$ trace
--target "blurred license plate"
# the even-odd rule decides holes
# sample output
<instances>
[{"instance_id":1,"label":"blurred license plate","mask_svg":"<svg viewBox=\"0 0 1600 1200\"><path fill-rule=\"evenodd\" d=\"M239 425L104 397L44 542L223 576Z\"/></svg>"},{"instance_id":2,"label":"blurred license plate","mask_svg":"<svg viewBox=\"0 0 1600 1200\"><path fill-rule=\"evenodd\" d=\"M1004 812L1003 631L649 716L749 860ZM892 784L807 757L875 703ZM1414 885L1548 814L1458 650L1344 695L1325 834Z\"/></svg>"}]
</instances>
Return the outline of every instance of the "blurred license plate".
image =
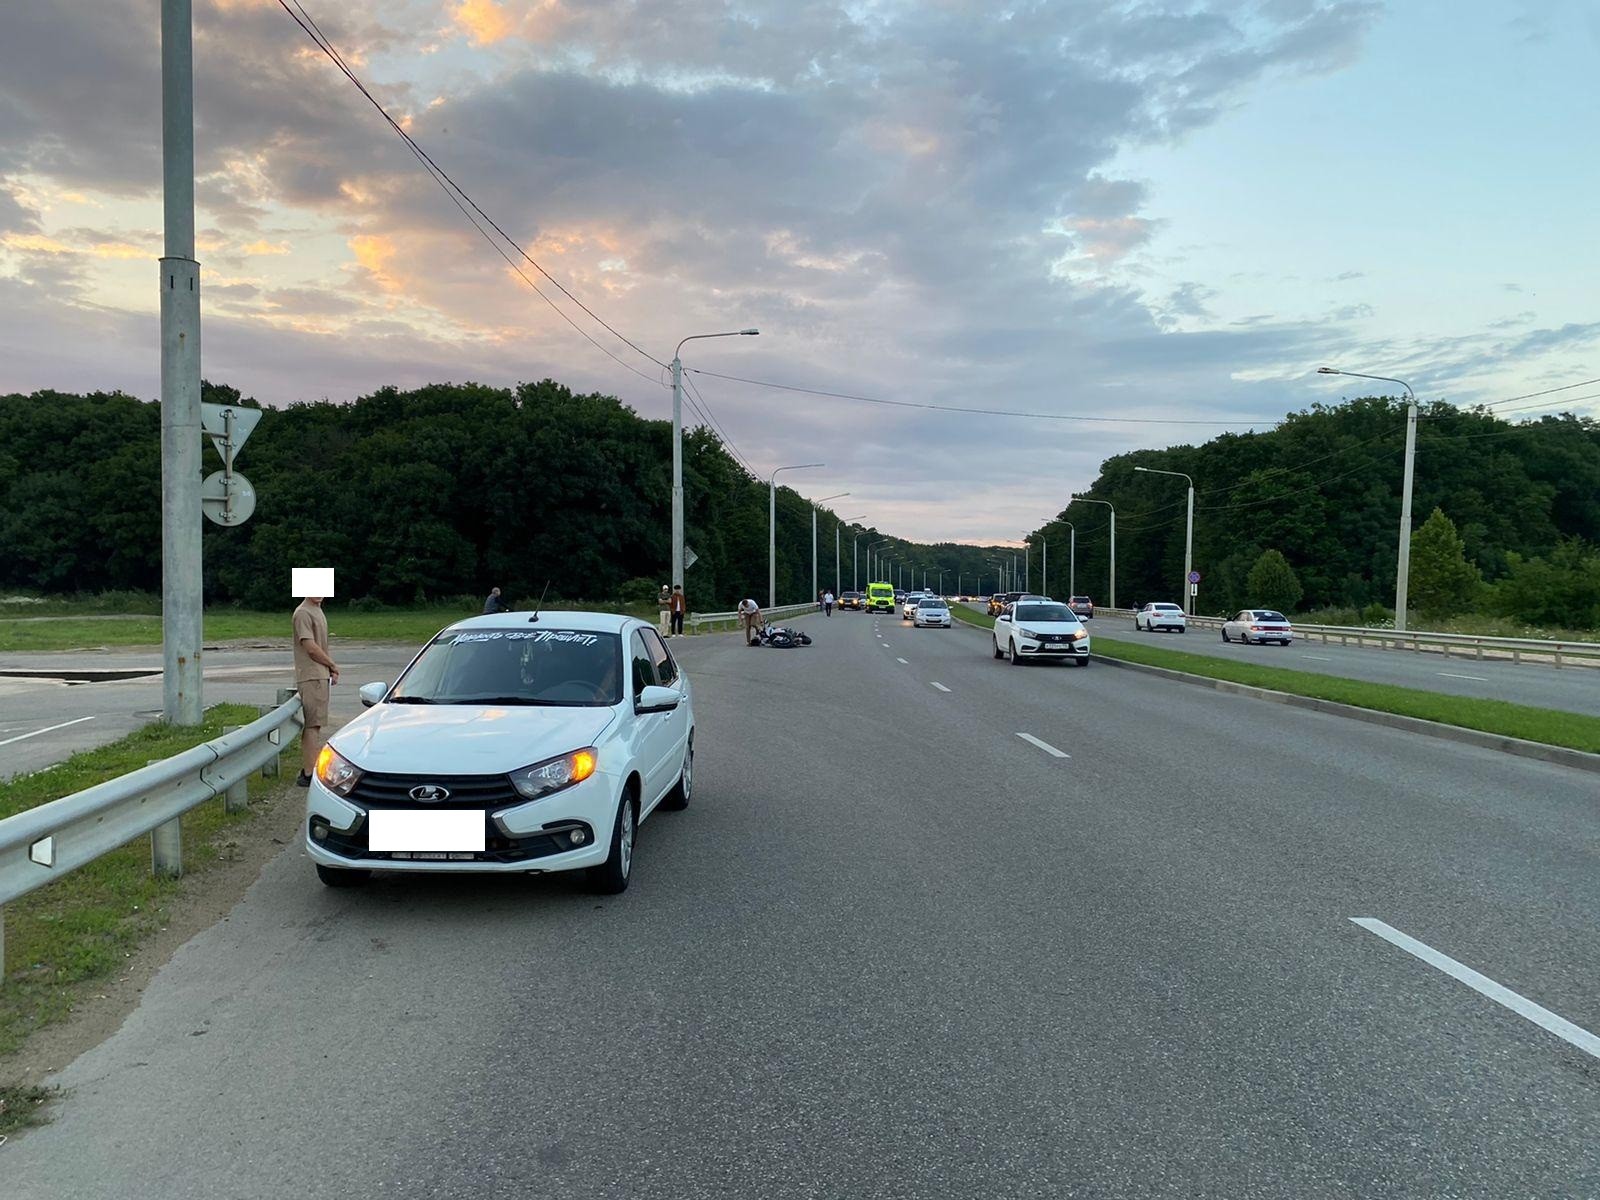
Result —
<instances>
[{"instance_id":1,"label":"blurred license plate","mask_svg":"<svg viewBox=\"0 0 1600 1200\"><path fill-rule=\"evenodd\" d=\"M374 809L368 813L368 847L375 852L483 852L486 847L485 812L481 810L419 811Z\"/></svg>"}]
</instances>

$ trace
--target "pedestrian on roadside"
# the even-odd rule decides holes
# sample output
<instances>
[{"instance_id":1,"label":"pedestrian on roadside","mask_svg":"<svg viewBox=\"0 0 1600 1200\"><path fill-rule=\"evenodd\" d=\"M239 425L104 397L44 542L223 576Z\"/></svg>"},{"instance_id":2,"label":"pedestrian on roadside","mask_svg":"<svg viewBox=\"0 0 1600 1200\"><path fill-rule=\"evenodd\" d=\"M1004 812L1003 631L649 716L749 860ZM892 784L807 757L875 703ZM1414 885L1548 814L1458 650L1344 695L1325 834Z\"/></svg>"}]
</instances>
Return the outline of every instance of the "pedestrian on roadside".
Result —
<instances>
[{"instance_id":1,"label":"pedestrian on roadside","mask_svg":"<svg viewBox=\"0 0 1600 1200\"><path fill-rule=\"evenodd\" d=\"M482 611L485 615L496 614L507 611L508 607L502 598L501 589L497 586L491 588L490 592L484 603Z\"/></svg>"},{"instance_id":2,"label":"pedestrian on roadside","mask_svg":"<svg viewBox=\"0 0 1600 1200\"><path fill-rule=\"evenodd\" d=\"M328 628L321 597L306 597L294 611L292 618L293 650L295 681L303 706L302 769L296 781L299 787L308 787L320 752L325 741L325 730L329 722L330 686L339 682L339 668L329 654Z\"/></svg>"},{"instance_id":3,"label":"pedestrian on roadside","mask_svg":"<svg viewBox=\"0 0 1600 1200\"><path fill-rule=\"evenodd\" d=\"M739 603L737 610L740 617L747 646L753 642L753 632L763 628L762 614L758 604L752 598L746 598Z\"/></svg>"},{"instance_id":4,"label":"pedestrian on roadside","mask_svg":"<svg viewBox=\"0 0 1600 1200\"><path fill-rule=\"evenodd\" d=\"M659 617L658 626L659 633L664 637L670 636L671 630L671 601L672 593L668 585L664 584L660 588L658 598Z\"/></svg>"},{"instance_id":5,"label":"pedestrian on roadside","mask_svg":"<svg viewBox=\"0 0 1600 1200\"><path fill-rule=\"evenodd\" d=\"M825 591L823 598L823 607L825 616L830 617L835 604L835 595L830 591Z\"/></svg>"},{"instance_id":6,"label":"pedestrian on roadside","mask_svg":"<svg viewBox=\"0 0 1600 1200\"><path fill-rule=\"evenodd\" d=\"M671 628L668 636L682 636L684 631L684 622L686 610L686 598L681 585L674 585L672 594L670 598L670 614Z\"/></svg>"}]
</instances>

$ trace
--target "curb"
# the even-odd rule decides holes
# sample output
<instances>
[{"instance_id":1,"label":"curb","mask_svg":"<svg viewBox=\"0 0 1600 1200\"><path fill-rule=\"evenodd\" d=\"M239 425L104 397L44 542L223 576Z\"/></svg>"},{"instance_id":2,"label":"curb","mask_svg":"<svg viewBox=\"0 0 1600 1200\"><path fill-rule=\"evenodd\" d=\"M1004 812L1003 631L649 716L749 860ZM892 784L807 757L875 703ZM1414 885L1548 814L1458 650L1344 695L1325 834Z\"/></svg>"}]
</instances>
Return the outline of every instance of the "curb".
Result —
<instances>
[{"instance_id":1,"label":"curb","mask_svg":"<svg viewBox=\"0 0 1600 1200\"><path fill-rule=\"evenodd\" d=\"M1600 774L1600 755L1433 721L1253 686L1097 654L1100 663L1238 695L1347 718L1445 740Z\"/></svg>"}]
</instances>

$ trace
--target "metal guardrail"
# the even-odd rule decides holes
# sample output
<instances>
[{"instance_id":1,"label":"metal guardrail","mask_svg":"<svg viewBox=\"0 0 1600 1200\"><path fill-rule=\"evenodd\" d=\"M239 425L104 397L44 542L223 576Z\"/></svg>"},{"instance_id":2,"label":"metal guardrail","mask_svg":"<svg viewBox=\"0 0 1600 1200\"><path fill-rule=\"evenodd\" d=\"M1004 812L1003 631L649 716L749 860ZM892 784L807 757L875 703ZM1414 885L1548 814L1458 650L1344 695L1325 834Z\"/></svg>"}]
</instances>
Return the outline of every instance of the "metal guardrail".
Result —
<instances>
[{"instance_id":1,"label":"metal guardrail","mask_svg":"<svg viewBox=\"0 0 1600 1200\"><path fill-rule=\"evenodd\" d=\"M1297 638L1313 637L1325 643L1336 640L1342 645L1377 645L1383 648L1438 653L1446 657L1463 656L1477 660L1504 659L1520 663L1526 658L1538 662L1549 662L1557 668L1569 665L1600 667L1600 642L1568 641L1510 638L1425 631L1397 631L1390 629L1311 624L1290 622ZM1220 629L1224 618L1195 615L1188 618L1188 624L1196 628ZM1100 608L1095 613L1132 618L1135 610Z\"/></svg>"},{"instance_id":2,"label":"metal guardrail","mask_svg":"<svg viewBox=\"0 0 1600 1200\"><path fill-rule=\"evenodd\" d=\"M180 817L200 804L221 796L228 812L244 809L250 773L276 767L285 727L302 724L302 703L293 693L255 721L167 759L0 820L0 965L4 960L4 904L49 883L144 834L150 834L153 873L179 875L182 868Z\"/></svg>"},{"instance_id":3,"label":"metal guardrail","mask_svg":"<svg viewBox=\"0 0 1600 1200\"><path fill-rule=\"evenodd\" d=\"M702 624L713 630L722 624L728 624L730 628L739 628L739 615L736 611L724 613L690 613L686 621L696 632L700 632ZM816 601L762 610L762 615L769 620L795 616L810 612L820 611L820 606Z\"/></svg>"}]
</instances>

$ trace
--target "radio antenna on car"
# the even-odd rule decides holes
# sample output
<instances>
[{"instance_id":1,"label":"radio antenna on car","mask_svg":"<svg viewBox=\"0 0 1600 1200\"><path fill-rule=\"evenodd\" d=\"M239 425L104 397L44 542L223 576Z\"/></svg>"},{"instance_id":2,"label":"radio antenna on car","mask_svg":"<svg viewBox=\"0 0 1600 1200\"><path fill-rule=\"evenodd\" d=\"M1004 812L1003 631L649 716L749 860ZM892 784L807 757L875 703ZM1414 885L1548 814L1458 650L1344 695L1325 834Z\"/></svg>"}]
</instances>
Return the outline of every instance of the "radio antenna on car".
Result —
<instances>
[{"instance_id":1,"label":"radio antenna on car","mask_svg":"<svg viewBox=\"0 0 1600 1200\"><path fill-rule=\"evenodd\" d=\"M529 618L530 623L537 622L539 618L539 612L546 596L551 582L548 579L533 612Z\"/></svg>"}]
</instances>

